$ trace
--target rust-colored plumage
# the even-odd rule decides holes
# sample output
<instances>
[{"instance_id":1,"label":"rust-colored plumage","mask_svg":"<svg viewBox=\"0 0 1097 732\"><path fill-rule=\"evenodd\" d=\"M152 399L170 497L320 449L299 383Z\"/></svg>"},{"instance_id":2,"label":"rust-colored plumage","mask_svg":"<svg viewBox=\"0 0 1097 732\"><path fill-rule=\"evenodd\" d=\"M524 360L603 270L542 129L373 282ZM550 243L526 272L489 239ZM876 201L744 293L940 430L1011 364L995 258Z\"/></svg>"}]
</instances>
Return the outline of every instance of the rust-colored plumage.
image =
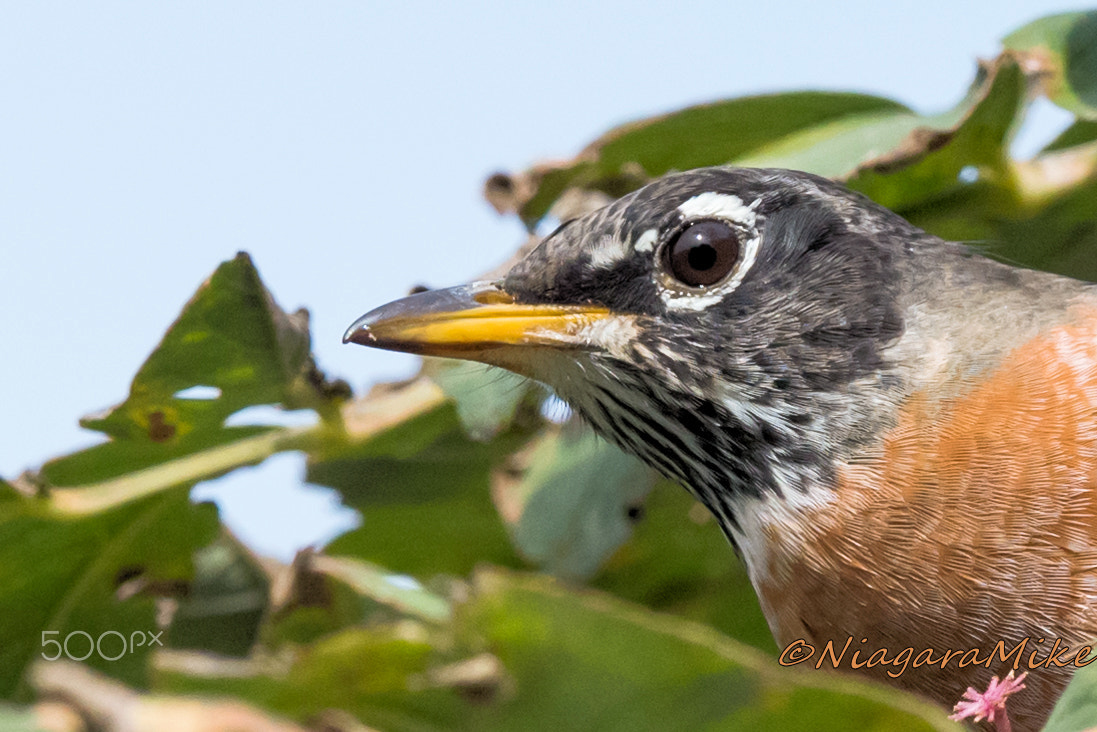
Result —
<instances>
[{"instance_id":1,"label":"rust-colored plumage","mask_svg":"<svg viewBox=\"0 0 1097 732\"><path fill-rule=\"evenodd\" d=\"M803 637L821 651L830 640L840 651L849 637L854 638L840 666L849 670L853 650L864 660L883 647L891 660L915 638L914 654L933 648L933 656L980 647L972 660L995 659L973 675L974 661L960 667L961 655L944 664L901 667L893 663L858 669L949 704L970 685L981 686L1019 660L1020 670L1030 670L1028 693L1017 696L1010 717L1037 727L1075 668L1072 663L1031 670L1030 659L1045 663L1058 637L1073 650L1059 659L1072 660L1076 650L1097 639L1097 349L1097 310L1077 310L1075 323L1059 326L1017 348L966 393L941 402L933 394L917 393L902 406L896 426L881 437L880 447L841 467L835 499L827 507L802 516L799 533L773 531L767 540L772 554L758 593L782 646ZM1003 661L993 653L995 640L1004 641L1006 654L1028 637L1024 650Z\"/></svg>"}]
</instances>

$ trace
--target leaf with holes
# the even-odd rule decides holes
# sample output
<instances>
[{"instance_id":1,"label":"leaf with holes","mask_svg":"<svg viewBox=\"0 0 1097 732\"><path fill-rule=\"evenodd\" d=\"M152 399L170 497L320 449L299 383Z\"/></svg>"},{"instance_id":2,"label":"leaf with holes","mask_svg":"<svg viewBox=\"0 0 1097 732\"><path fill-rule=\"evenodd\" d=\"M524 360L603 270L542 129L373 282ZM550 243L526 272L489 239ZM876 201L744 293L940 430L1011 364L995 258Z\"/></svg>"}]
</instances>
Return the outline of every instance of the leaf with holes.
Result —
<instances>
[{"instance_id":1,"label":"leaf with holes","mask_svg":"<svg viewBox=\"0 0 1097 732\"><path fill-rule=\"evenodd\" d=\"M243 465L259 462L275 452L293 447L304 430L277 429L263 426L225 426L226 419L245 407L274 403L289 408L310 407L330 414L342 393L341 386L325 384L310 357L307 313L286 314L276 305L262 283L249 257L243 253L225 263L201 286L132 381L129 398L102 416L83 419L81 425L110 435L110 441L46 463L36 479L52 491L57 507L79 512L90 511L167 488L210 478Z\"/></svg>"},{"instance_id":2,"label":"leaf with holes","mask_svg":"<svg viewBox=\"0 0 1097 732\"><path fill-rule=\"evenodd\" d=\"M98 481L255 434L267 428L224 427L225 420L235 412L252 405L277 404L292 408L319 406L322 402L309 349L307 314L303 310L290 316L280 309L262 284L249 257L243 253L221 265L195 294L133 379L128 399L102 416L83 418L82 426L110 435L111 442L47 464L41 474L49 485L68 485Z\"/></svg>"},{"instance_id":3,"label":"leaf with holes","mask_svg":"<svg viewBox=\"0 0 1097 732\"><path fill-rule=\"evenodd\" d=\"M212 540L218 527L215 507L190 504L186 490L175 490L77 519L56 515L46 500L12 496L0 503L0 618L0 696L10 698L21 690L28 664L41 658L74 657L130 683L143 685L146 677L146 660L157 626L154 595L181 593L192 573L191 554Z\"/></svg>"}]
</instances>

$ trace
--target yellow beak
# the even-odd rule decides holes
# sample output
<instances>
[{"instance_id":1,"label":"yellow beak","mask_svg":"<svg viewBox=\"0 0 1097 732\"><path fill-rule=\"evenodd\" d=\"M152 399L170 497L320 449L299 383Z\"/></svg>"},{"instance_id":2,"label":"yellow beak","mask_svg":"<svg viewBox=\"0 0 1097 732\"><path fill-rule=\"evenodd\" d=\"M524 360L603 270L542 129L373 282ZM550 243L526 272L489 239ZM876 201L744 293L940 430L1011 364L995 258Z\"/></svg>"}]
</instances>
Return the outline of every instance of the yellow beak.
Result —
<instances>
[{"instance_id":1,"label":"yellow beak","mask_svg":"<svg viewBox=\"0 0 1097 732\"><path fill-rule=\"evenodd\" d=\"M367 313L353 323L344 335L343 341L385 349L434 356L442 356L497 363L501 360L491 355L496 349L514 346L531 346L580 347L584 344L583 331L596 322L610 315L610 311L601 306L521 304L494 283L481 282L458 287L420 293L389 303Z\"/></svg>"}]
</instances>

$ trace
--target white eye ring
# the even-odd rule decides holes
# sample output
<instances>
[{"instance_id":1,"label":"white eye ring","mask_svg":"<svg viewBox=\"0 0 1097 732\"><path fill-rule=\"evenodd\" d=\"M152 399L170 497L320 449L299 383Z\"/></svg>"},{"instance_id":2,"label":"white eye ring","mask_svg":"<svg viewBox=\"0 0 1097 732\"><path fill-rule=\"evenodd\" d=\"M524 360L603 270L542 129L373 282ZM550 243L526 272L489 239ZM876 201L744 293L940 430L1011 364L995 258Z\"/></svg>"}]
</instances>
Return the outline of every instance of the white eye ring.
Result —
<instances>
[{"instance_id":1,"label":"white eye ring","mask_svg":"<svg viewBox=\"0 0 1097 732\"><path fill-rule=\"evenodd\" d=\"M683 221L667 239L665 246L681 231L702 220L723 222L739 233L739 245L738 262L733 266L730 277L704 288L692 287L682 283L662 267L655 267L656 284L661 299L669 309L701 311L719 302L738 286L753 265L757 257L761 239L757 226L759 217L755 211L762 201L760 197L747 206L737 195L712 192L705 192L688 199L677 207Z\"/></svg>"},{"instance_id":2,"label":"white eye ring","mask_svg":"<svg viewBox=\"0 0 1097 732\"><path fill-rule=\"evenodd\" d=\"M731 274L740 262L741 246L741 236L737 228L720 219L702 219L689 222L675 230L662 247L657 260L660 266L679 283L687 287L699 289L708 289L719 284L723 279Z\"/></svg>"}]
</instances>

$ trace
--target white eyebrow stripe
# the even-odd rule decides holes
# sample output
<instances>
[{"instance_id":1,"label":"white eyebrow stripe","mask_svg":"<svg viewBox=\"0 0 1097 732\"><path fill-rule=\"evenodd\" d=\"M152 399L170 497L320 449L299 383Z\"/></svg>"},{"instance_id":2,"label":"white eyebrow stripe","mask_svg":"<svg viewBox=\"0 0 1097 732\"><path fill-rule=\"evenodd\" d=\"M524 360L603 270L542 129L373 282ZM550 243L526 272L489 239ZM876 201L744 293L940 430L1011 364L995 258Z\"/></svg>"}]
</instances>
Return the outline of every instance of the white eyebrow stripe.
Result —
<instances>
[{"instance_id":1,"label":"white eyebrow stripe","mask_svg":"<svg viewBox=\"0 0 1097 732\"><path fill-rule=\"evenodd\" d=\"M591 264L595 267L610 267L627 258L630 253L627 244L611 237L605 237L591 252Z\"/></svg>"},{"instance_id":2,"label":"white eyebrow stripe","mask_svg":"<svg viewBox=\"0 0 1097 732\"><path fill-rule=\"evenodd\" d=\"M635 251L644 252L651 251L658 239L659 233L658 229L654 228L649 228L642 233L637 239L633 247Z\"/></svg>"},{"instance_id":3,"label":"white eyebrow stripe","mask_svg":"<svg viewBox=\"0 0 1097 732\"><path fill-rule=\"evenodd\" d=\"M707 192L696 195L677 206L679 212L688 219L710 217L719 218L748 227L753 227L756 222L756 216L755 209L762 199L757 199L748 206L737 195L712 192Z\"/></svg>"}]
</instances>

